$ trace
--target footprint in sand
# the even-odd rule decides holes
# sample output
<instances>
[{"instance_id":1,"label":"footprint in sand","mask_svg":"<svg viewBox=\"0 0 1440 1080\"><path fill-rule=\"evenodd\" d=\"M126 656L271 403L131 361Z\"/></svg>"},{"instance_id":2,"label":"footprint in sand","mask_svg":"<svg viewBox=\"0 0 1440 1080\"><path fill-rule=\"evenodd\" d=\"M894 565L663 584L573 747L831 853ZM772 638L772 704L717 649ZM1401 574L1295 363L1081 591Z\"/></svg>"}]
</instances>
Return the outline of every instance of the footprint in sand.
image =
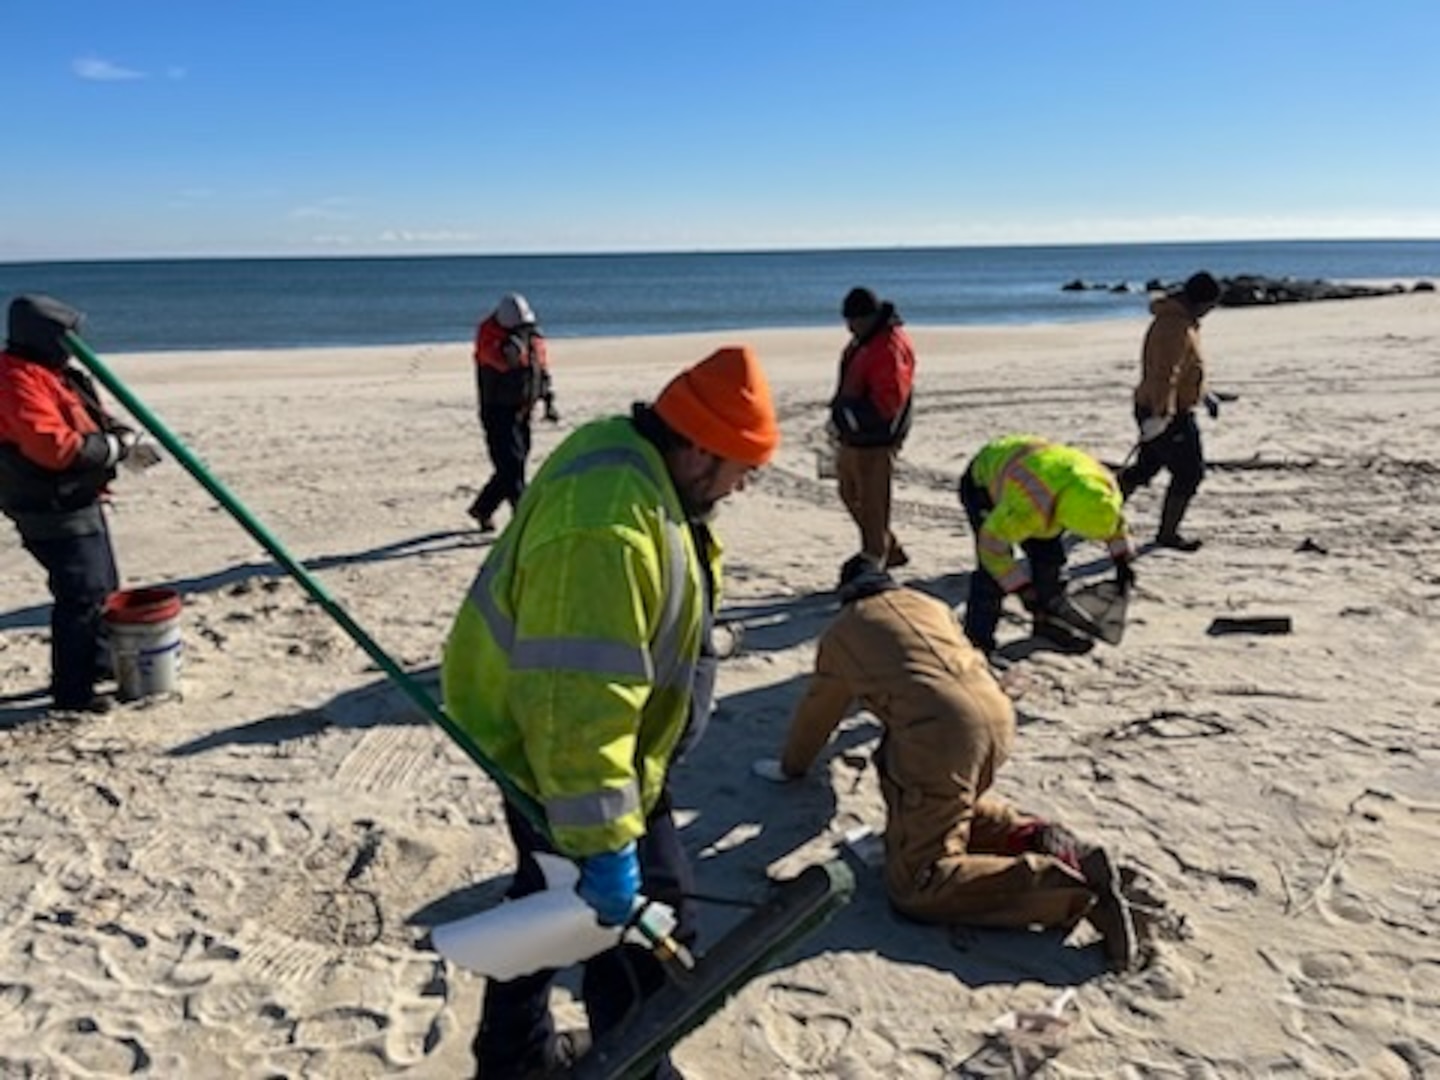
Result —
<instances>
[{"instance_id":1,"label":"footprint in sand","mask_svg":"<svg viewBox=\"0 0 1440 1080\"><path fill-rule=\"evenodd\" d=\"M1325 982L1347 977L1353 974L1359 966L1354 956L1344 952L1316 952L1302 955L1299 959L1300 969L1303 975L1310 980Z\"/></svg>"},{"instance_id":2,"label":"footprint in sand","mask_svg":"<svg viewBox=\"0 0 1440 1080\"><path fill-rule=\"evenodd\" d=\"M112 1077L130 1075L147 1071L151 1064L150 1055L139 1041L129 1036L114 1036L106 1034L93 1018L83 1017L63 1022L41 1033L39 1043L45 1057L69 1068L65 1075L85 1077Z\"/></svg>"},{"instance_id":3,"label":"footprint in sand","mask_svg":"<svg viewBox=\"0 0 1440 1080\"><path fill-rule=\"evenodd\" d=\"M389 1018L383 1014L359 1007L342 1006L321 1011L309 1016L298 1018L294 1026L293 1041L295 1046L325 1048L342 1046L369 1041L384 1033L390 1024Z\"/></svg>"},{"instance_id":4,"label":"footprint in sand","mask_svg":"<svg viewBox=\"0 0 1440 1080\"><path fill-rule=\"evenodd\" d=\"M34 1030L34 1018L29 1007L33 999L33 992L30 986L17 983L0 983L0 1046L20 1045L22 1037ZM0 1075L5 1075L2 1069Z\"/></svg>"},{"instance_id":5,"label":"footprint in sand","mask_svg":"<svg viewBox=\"0 0 1440 1080\"><path fill-rule=\"evenodd\" d=\"M384 725L368 731L340 763L336 771L336 783L360 792L409 791L435 768L435 758L446 749L429 726L408 725L402 726Z\"/></svg>"},{"instance_id":6,"label":"footprint in sand","mask_svg":"<svg viewBox=\"0 0 1440 1080\"><path fill-rule=\"evenodd\" d=\"M767 990L767 1017L756 1033L761 1043L766 1046L789 1067L799 1070L812 1070L825 1066L835 1058L851 1034L853 1025L850 1019L841 1014L819 1010L828 995L788 985L778 985Z\"/></svg>"}]
</instances>

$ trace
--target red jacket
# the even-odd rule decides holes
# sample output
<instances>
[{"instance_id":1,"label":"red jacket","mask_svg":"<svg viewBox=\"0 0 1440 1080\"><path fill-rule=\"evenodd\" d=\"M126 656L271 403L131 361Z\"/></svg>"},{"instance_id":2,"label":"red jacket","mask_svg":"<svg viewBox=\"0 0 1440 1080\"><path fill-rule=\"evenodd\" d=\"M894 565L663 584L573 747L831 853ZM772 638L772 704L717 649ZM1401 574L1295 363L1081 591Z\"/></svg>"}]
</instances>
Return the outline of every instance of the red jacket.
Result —
<instances>
[{"instance_id":1,"label":"red jacket","mask_svg":"<svg viewBox=\"0 0 1440 1080\"><path fill-rule=\"evenodd\" d=\"M11 353L0 353L0 509L17 522L23 535L41 538L95 530L99 523L92 509L113 476L114 448L105 433L119 426L105 414L87 374L75 367L53 368Z\"/></svg>"},{"instance_id":2,"label":"red jacket","mask_svg":"<svg viewBox=\"0 0 1440 1080\"><path fill-rule=\"evenodd\" d=\"M551 393L546 341L538 327L530 326L509 330L502 328L494 316L489 316L478 325L473 355L478 371L482 409L501 409L528 412L538 400L549 398Z\"/></svg>"},{"instance_id":3,"label":"red jacket","mask_svg":"<svg viewBox=\"0 0 1440 1080\"><path fill-rule=\"evenodd\" d=\"M88 434L102 432L102 427L63 372L6 352L0 354L0 445L14 445L24 458L47 470L62 471L74 465Z\"/></svg>"},{"instance_id":4,"label":"red jacket","mask_svg":"<svg viewBox=\"0 0 1440 1080\"><path fill-rule=\"evenodd\" d=\"M915 363L913 344L892 306L886 303L880 310L876 328L863 338L857 338L848 345L841 358L839 385L830 409L842 442L848 445L898 445L908 432Z\"/></svg>"}]
</instances>

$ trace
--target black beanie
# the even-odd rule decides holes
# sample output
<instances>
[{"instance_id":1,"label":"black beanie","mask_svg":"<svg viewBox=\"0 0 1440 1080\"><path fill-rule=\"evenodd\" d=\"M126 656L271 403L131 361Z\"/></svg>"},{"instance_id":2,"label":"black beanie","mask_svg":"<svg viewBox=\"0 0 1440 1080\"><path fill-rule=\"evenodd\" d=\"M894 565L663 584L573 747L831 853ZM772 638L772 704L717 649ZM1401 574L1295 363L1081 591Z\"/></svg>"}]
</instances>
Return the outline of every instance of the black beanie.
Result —
<instances>
[{"instance_id":1,"label":"black beanie","mask_svg":"<svg viewBox=\"0 0 1440 1080\"><path fill-rule=\"evenodd\" d=\"M1216 279L1209 272L1201 271L1191 276L1185 283L1182 290L1182 294L1189 303L1196 306L1213 305L1220 299L1221 289Z\"/></svg>"},{"instance_id":2,"label":"black beanie","mask_svg":"<svg viewBox=\"0 0 1440 1080\"><path fill-rule=\"evenodd\" d=\"M845 296L842 306L842 315L846 320L875 314L879 309L879 302L875 293L867 288L855 287Z\"/></svg>"},{"instance_id":3,"label":"black beanie","mask_svg":"<svg viewBox=\"0 0 1440 1080\"><path fill-rule=\"evenodd\" d=\"M34 294L20 296L11 301L8 312L7 350L19 356L52 366L63 364L69 356L69 350L64 338L66 331L78 330L83 318L79 312L65 304L48 296Z\"/></svg>"},{"instance_id":4,"label":"black beanie","mask_svg":"<svg viewBox=\"0 0 1440 1080\"><path fill-rule=\"evenodd\" d=\"M842 566L837 591L843 604L880 592L899 587L889 573L872 558L863 553L850 557Z\"/></svg>"}]
</instances>

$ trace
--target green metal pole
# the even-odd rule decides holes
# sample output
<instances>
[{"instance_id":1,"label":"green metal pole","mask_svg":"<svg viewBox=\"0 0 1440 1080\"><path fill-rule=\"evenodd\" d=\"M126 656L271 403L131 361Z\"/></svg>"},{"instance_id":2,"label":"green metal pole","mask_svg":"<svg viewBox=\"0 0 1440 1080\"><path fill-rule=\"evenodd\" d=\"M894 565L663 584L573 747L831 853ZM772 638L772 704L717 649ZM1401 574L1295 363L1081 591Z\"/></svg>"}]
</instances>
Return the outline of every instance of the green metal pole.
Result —
<instances>
[{"instance_id":1,"label":"green metal pole","mask_svg":"<svg viewBox=\"0 0 1440 1080\"><path fill-rule=\"evenodd\" d=\"M329 594L301 563L291 557L284 547L206 467L170 429L101 361L80 336L70 331L65 336L74 356L158 441L297 582L428 718L438 725L499 786L506 798L516 805L535 826L548 833L542 809L469 741L441 706L371 638Z\"/></svg>"}]
</instances>

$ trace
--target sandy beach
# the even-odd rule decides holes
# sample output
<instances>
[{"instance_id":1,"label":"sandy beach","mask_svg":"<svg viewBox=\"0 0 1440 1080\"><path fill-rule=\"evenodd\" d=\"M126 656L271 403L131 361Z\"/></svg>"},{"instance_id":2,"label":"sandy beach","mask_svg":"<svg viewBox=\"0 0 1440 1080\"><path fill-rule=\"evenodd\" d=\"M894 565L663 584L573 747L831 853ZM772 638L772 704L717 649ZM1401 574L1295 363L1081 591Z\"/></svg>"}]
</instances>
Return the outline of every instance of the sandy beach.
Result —
<instances>
[{"instance_id":1,"label":"sandy beach","mask_svg":"<svg viewBox=\"0 0 1440 1080\"><path fill-rule=\"evenodd\" d=\"M877 873L863 870L853 904L676 1046L676 1064L703 1080L1046 1075L1068 1077L1420 1077L1440 1068L1440 682L1440 298L1434 293L1212 313L1203 328L1212 386L1239 396L1202 425L1211 471L1187 522L1207 543L1197 555L1146 551L1124 644L1077 657L1029 649L1019 620L1001 625L1014 650L1019 740L998 792L1107 845L1154 899L1143 970L1110 976L1092 937L919 927L891 914ZM48 598L41 575L7 525L0 572L0 1077L468 1077L482 981L421 947L425 928L498 899L512 866L496 789L181 467L170 462L117 482L110 516L125 585L167 584L184 592L182 693L81 721L47 717ZM451 619L488 547L464 513L487 473L467 341L413 347L107 356L112 367L398 662L430 684ZM724 507L717 526L727 550L724 615L744 626L742 649L722 666L718 715L673 784L701 891L758 900L768 882L833 856L848 829L885 823L871 758L880 730L865 712L852 716L807 782L777 789L749 776L750 761L777 751L857 534L815 462L844 328L813 330L552 341L560 426L538 423L532 469L573 426L653 396L675 371L731 340L756 345L774 386L785 440L774 465ZM900 579L960 605L974 551L954 489L968 456L995 434L1032 430L1119 463L1134 440L1129 402L1145 320L1138 318L1076 326L917 329L917 413L897 479L895 529L913 558ZM991 1032L1003 1013L1042 1009L1071 987L1065 1027L1029 1045ZM1213 618L1289 615L1291 634L1207 636ZM1153 534L1162 487L1131 500L1137 537ZM711 942L740 916L711 906L702 925ZM562 1019L579 1017L570 977L555 994Z\"/></svg>"}]
</instances>

